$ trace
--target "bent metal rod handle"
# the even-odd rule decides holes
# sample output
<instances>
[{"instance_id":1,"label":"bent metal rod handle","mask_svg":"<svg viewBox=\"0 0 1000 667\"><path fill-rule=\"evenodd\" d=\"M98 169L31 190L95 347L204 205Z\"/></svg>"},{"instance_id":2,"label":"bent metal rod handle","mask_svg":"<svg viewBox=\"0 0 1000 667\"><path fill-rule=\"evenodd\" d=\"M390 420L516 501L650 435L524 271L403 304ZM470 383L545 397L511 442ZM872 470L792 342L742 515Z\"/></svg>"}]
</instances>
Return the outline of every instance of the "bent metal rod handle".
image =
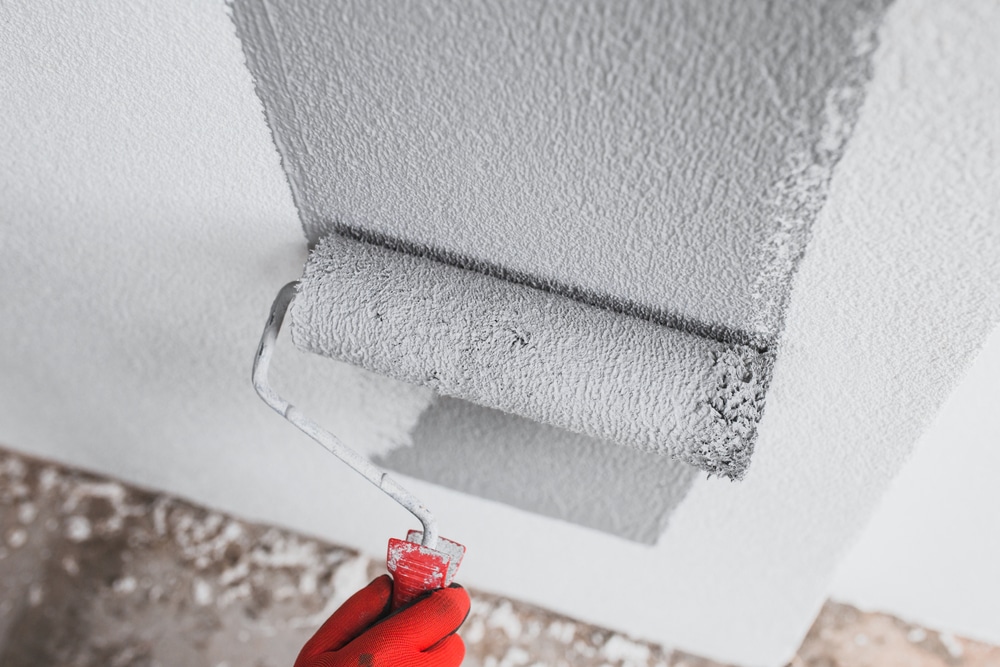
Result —
<instances>
[{"instance_id":1,"label":"bent metal rod handle","mask_svg":"<svg viewBox=\"0 0 1000 667\"><path fill-rule=\"evenodd\" d=\"M304 415L300 410L279 395L268 382L268 372L278 334L290 303L297 291L298 281L293 281L282 288L273 302L268 320L263 331L253 364L252 379L254 388L263 401L332 454L347 464L413 514L420 522L423 528L420 545L428 549L435 549L438 545L439 538L436 518L419 500L366 458L347 446L335 436Z\"/></svg>"}]
</instances>

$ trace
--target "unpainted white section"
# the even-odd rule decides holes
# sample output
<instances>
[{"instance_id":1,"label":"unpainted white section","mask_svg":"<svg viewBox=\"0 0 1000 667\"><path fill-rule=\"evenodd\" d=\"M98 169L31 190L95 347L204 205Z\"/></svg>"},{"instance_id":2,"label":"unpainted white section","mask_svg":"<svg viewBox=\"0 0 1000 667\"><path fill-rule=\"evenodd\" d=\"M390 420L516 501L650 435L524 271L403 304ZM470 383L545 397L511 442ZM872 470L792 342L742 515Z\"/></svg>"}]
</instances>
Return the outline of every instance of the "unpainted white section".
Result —
<instances>
[{"instance_id":1,"label":"unpainted white section","mask_svg":"<svg viewBox=\"0 0 1000 667\"><path fill-rule=\"evenodd\" d=\"M1000 645L1000 484L996 483L1000 466L1000 422L997 418L997 404L1000 394L1000 328L996 328L958 387L954 390L918 444L913 457L898 476L859 541L838 569L831 596L869 610L888 612L920 624Z\"/></svg>"},{"instance_id":2,"label":"unpainted white section","mask_svg":"<svg viewBox=\"0 0 1000 667\"><path fill-rule=\"evenodd\" d=\"M222 3L107 2L76 6L57 2L5 3L0 12L0 162L0 304L0 442L256 516L321 514L313 496L299 493L298 478L330 464L318 447L312 464L291 452L296 431L267 409L250 387L250 364L273 297L281 284L298 276L306 256L305 241L231 22ZM368 454L385 452L402 443L429 399L429 392L298 351L285 338L275 359L275 383L301 406Z\"/></svg>"}]
</instances>

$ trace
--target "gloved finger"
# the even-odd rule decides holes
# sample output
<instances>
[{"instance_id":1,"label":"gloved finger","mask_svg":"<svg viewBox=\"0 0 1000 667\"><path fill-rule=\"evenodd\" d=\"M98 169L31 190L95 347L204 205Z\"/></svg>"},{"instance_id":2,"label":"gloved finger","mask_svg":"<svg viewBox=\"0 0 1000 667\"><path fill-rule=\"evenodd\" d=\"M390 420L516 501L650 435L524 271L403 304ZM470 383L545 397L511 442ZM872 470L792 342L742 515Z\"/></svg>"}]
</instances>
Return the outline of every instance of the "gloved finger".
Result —
<instances>
[{"instance_id":1,"label":"gloved finger","mask_svg":"<svg viewBox=\"0 0 1000 667\"><path fill-rule=\"evenodd\" d=\"M466 649L462 638L457 634L451 634L437 644L423 652L419 660L415 664L421 667L458 667L464 658Z\"/></svg>"},{"instance_id":2,"label":"gloved finger","mask_svg":"<svg viewBox=\"0 0 1000 667\"><path fill-rule=\"evenodd\" d=\"M449 635L457 631L469 613L471 602L465 589L456 585L451 587L437 590L407 607L378 624L377 631L379 635L396 637L420 651L430 648Z\"/></svg>"},{"instance_id":3,"label":"gloved finger","mask_svg":"<svg viewBox=\"0 0 1000 667\"><path fill-rule=\"evenodd\" d=\"M392 589L392 582L387 574L375 579L367 586L356 593L331 615L303 647L294 666L302 667L311 659L327 651L332 651L340 649L366 630L388 612Z\"/></svg>"}]
</instances>

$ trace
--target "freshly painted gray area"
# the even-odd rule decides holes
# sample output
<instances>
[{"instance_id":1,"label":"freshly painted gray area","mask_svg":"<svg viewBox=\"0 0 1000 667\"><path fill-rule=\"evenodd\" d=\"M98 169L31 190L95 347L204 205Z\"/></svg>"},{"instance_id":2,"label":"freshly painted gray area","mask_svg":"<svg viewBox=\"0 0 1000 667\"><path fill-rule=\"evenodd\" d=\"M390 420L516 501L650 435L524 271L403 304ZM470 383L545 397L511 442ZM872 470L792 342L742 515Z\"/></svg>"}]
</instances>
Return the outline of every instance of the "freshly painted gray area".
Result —
<instances>
[{"instance_id":1,"label":"freshly painted gray area","mask_svg":"<svg viewBox=\"0 0 1000 667\"><path fill-rule=\"evenodd\" d=\"M363 2L306 3L236 0L233 6L238 32L307 234L314 243L331 231L349 232L444 261L533 286L718 341L771 347L779 336L792 275L862 100L877 26L887 1L722 3L697 0L613 2L494 3L444 1L375 7ZM474 430L490 413L474 404L448 409L457 430ZM495 488L509 483L489 467L470 470L467 488ZM749 432L739 469L745 467L755 435ZM417 448L445 446L413 435ZM408 467L414 475L433 477L431 469ZM533 454L525 450L518 467L531 466ZM676 378L652 377L651 384L676 382ZM538 507L544 514L569 502Z\"/></svg>"},{"instance_id":2,"label":"freshly painted gray area","mask_svg":"<svg viewBox=\"0 0 1000 667\"><path fill-rule=\"evenodd\" d=\"M338 225L383 234L449 259L500 267L543 283L578 291L694 331L766 346L776 340L793 268L857 112L882 0L768 2L616 0L498 3L482 0L438 0L375 6L363 0L329 2L236 0L233 6L239 34L308 235L313 242Z\"/></svg>"},{"instance_id":3,"label":"freshly painted gray area","mask_svg":"<svg viewBox=\"0 0 1000 667\"><path fill-rule=\"evenodd\" d=\"M685 463L533 422L501 411L475 406L477 419L468 419L470 404L456 399L441 398L425 411L412 434L415 447L397 448L377 461L393 469L456 490L648 544L654 544L665 531L670 516L685 495L699 471Z\"/></svg>"},{"instance_id":4,"label":"freshly painted gray area","mask_svg":"<svg viewBox=\"0 0 1000 667\"><path fill-rule=\"evenodd\" d=\"M618 313L548 292L333 233L323 239L311 254L290 311L292 337L299 348L341 360L454 397L649 452L670 455L709 472L735 479L742 477L749 463L774 356L743 345L724 343Z\"/></svg>"}]
</instances>

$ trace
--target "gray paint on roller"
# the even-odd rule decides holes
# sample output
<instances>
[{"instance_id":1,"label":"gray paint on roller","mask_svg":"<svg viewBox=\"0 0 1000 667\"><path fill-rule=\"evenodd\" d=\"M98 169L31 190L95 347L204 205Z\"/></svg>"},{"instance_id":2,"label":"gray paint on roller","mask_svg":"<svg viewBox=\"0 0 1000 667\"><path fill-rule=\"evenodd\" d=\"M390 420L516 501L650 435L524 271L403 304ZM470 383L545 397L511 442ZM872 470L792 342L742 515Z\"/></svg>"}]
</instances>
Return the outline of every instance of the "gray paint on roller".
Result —
<instances>
[{"instance_id":1,"label":"gray paint on roller","mask_svg":"<svg viewBox=\"0 0 1000 667\"><path fill-rule=\"evenodd\" d=\"M645 451L670 455L713 473L737 479L743 476L750 459L773 357L744 346L719 342L586 304L563 296L357 240L333 235L324 238L311 254L291 310L291 337L300 348L346 361L401 380L430 387L436 392Z\"/></svg>"},{"instance_id":2,"label":"gray paint on roller","mask_svg":"<svg viewBox=\"0 0 1000 667\"><path fill-rule=\"evenodd\" d=\"M641 543L654 544L666 528L670 515L686 494L698 471L684 463L537 423L496 410L474 406L457 399L441 398L422 416L412 434L416 447L397 448L378 461L383 466L467 493L617 535ZM468 419L470 407L476 410L476 419Z\"/></svg>"},{"instance_id":3,"label":"gray paint on roller","mask_svg":"<svg viewBox=\"0 0 1000 667\"><path fill-rule=\"evenodd\" d=\"M400 3L234 0L234 18L309 239L314 242L337 226L375 232L436 252L500 266L506 270L669 314L707 334L722 330L759 346L771 345L778 336L791 273L852 126L868 74L869 53L885 1L572 0L506 3L483 0L434 0Z\"/></svg>"}]
</instances>

